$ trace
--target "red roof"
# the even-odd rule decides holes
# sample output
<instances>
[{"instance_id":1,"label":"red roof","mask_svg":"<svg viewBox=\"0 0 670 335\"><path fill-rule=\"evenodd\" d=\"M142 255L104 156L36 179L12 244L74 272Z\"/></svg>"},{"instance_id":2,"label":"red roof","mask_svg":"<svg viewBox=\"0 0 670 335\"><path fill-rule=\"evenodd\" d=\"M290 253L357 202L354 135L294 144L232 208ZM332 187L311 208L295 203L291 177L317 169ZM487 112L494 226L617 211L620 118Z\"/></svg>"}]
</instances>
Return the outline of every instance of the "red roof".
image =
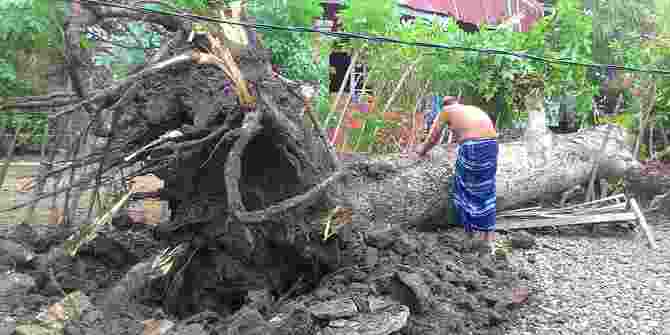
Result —
<instances>
[{"instance_id":1,"label":"red roof","mask_svg":"<svg viewBox=\"0 0 670 335\"><path fill-rule=\"evenodd\" d=\"M506 15L506 0L399 0L398 3L419 11L425 11L452 16L461 21L479 25L483 22L487 22L491 20L501 22ZM536 0L510 0L515 13L521 12L525 14L521 20L521 30L526 31L539 18L543 16L543 5Z\"/></svg>"}]
</instances>

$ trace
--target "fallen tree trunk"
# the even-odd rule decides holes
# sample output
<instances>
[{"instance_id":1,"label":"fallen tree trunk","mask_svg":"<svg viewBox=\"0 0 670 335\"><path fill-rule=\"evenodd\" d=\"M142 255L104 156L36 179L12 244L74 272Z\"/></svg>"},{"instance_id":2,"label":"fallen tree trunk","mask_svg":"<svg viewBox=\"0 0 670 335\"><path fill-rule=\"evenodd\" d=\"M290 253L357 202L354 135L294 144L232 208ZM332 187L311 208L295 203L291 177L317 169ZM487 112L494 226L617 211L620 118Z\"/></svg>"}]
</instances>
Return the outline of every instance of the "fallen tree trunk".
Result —
<instances>
[{"instance_id":1,"label":"fallen tree trunk","mask_svg":"<svg viewBox=\"0 0 670 335\"><path fill-rule=\"evenodd\" d=\"M438 145L433 151L430 158L425 161L414 162L399 160L380 160L371 164L365 177L355 181L343 188L355 209L354 214L359 223L374 222L379 226L400 223L418 223L436 218L445 218L455 155L454 151ZM607 131L607 127L599 127L571 134L557 135L553 138L554 147L546 164L536 165L528 163L528 155L524 141L500 144L497 180L498 210L509 209L546 196L560 193L576 185L584 184L589 181L592 166L591 157L599 150ZM598 178L621 177L635 164L629 149L623 144L624 130L617 128L612 130L611 138L603 153L601 164L598 170Z\"/></svg>"}]
</instances>

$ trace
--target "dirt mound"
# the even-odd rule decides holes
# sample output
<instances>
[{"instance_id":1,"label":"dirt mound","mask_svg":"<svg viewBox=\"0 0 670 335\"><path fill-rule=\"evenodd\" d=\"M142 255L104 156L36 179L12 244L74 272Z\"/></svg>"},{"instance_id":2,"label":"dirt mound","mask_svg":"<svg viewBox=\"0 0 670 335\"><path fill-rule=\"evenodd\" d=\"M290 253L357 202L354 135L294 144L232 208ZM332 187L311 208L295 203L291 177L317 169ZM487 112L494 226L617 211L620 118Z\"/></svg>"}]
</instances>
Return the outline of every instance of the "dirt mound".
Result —
<instances>
[{"instance_id":1,"label":"dirt mound","mask_svg":"<svg viewBox=\"0 0 670 335\"><path fill-rule=\"evenodd\" d=\"M135 334L160 324L170 329L165 334L252 334L390 334L397 331L404 334L501 334L503 324L515 317L515 309L527 299L523 277L501 256L481 257L478 251L464 249L462 228L458 227L427 231L413 229L389 228L366 232L364 237L349 240L357 246L346 249L356 251L342 257L355 257L360 265L342 268L327 274L314 286L301 278L281 296L266 290L252 290L240 303L243 307L234 311L206 311L182 320L168 316L159 308L160 297L152 296L150 285L141 270L147 263L137 263L162 247L151 238L151 227L139 225L116 225L122 229L111 228L99 236L74 259L64 254L61 245L57 245L2 278L2 284L18 285L16 290L3 290L17 303L14 309L3 310L0 318L7 327L36 319L40 312L42 319L53 321L58 318L46 312L66 295L77 291L87 303L82 305L79 319L64 322L84 329L82 334L119 333ZM124 306L115 306L124 313L110 313L110 296L127 295ZM18 233L1 238L17 242ZM22 243L23 248L34 249L30 243Z\"/></svg>"}]
</instances>

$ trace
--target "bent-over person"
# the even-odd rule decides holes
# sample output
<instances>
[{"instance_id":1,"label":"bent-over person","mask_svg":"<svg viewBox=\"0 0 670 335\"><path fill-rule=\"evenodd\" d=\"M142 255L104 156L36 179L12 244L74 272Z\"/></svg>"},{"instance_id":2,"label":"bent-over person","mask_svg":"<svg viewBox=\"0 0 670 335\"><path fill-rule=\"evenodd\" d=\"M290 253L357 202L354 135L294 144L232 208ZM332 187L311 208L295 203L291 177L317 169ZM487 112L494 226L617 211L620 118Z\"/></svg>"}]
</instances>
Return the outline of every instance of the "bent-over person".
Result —
<instances>
[{"instance_id":1,"label":"bent-over person","mask_svg":"<svg viewBox=\"0 0 670 335\"><path fill-rule=\"evenodd\" d=\"M418 157L424 157L439 142L443 128L447 126L453 132L455 140L458 144L457 158L452 188L452 202L448 206L455 211L455 219L463 225L471 240L476 233L488 252L494 253L495 249L496 203L496 180L498 153L497 133L493 123L488 114L476 107L459 103L457 98L448 96L443 99L443 109L433 123L427 141L417 148Z\"/></svg>"}]
</instances>

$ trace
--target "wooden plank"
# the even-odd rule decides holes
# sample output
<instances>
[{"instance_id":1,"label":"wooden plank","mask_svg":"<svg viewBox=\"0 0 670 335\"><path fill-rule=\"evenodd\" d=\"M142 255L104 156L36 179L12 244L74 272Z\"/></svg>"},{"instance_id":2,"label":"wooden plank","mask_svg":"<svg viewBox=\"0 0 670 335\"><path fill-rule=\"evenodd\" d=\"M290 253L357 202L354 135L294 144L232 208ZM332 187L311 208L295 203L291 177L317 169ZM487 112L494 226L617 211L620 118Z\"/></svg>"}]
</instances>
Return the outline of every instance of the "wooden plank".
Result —
<instances>
[{"instance_id":1,"label":"wooden plank","mask_svg":"<svg viewBox=\"0 0 670 335\"><path fill-rule=\"evenodd\" d=\"M644 215L640 209L636 200L633 198L629 200L632 209L637 216L638 222L644 231L646 235L649 242L650 248L654 250L658 247L656 243L655 238L653 231L649 225L647 224L646 219Z\"/></svg>"},{"instance_id":2,"label":"wooden plank","mask_svg":"<svg viewBox=\"0 0 670 335\"><path fill-rule=\"evenodd\" d=\"M566 211L552 210L553 211L539 212L541 211L535 212L531 211L525 212L519 212L515 213L505 212L502 214L497 215L497 219L510 218L526 218L530 219L541 218L564 218L568 217L570 218L575 217L575 214L570 211ZM581 209L579 215L596 214L604 214L608 212L616 211L627 210L626 203L619 203L619 204L596 208L585 209Z\"/></svg>"},{"instance_id":3,"label":"wooden plank","mask_svg":"<svg viewBox=\"0 0 670 335\"><path fill-rule=\"evenodd\" d=\"M592 224L614 222L633 221L638 219L638 217L635 213L629 212L625 212L623 213L612 213L596 215L587 215L556 219L544 219L522 220L517 220L506 222L509 220L502 220L496 224L496 230L509 230L560 226L565 226L585 224Z\"/></svg>"}]
</instances>

